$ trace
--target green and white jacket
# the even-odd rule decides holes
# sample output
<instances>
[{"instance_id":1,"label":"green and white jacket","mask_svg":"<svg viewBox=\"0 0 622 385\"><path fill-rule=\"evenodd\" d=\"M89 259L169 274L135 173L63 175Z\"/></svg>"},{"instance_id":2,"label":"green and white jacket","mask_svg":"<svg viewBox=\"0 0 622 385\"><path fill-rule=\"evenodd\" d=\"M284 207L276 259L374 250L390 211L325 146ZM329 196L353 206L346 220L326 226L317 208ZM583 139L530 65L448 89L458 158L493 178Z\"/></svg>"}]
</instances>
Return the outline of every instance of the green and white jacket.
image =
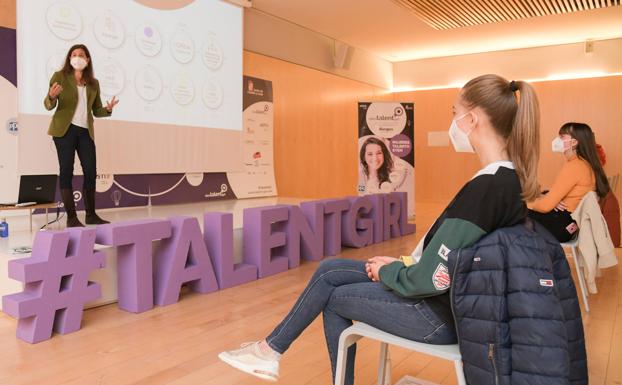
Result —
<instances>
[{"instance_id":1,"label":"green and white jacket","mask_svg":"<svg viewBox=\"0 0 622 385\"><path fill-rule=\"evenodd\" d=\"M436 296L447 292L451 284L447 263L448 254L451 250L471 246L483 236L499 228L511 226L523 222L526 217L527 209L522 197L522 192L519 180L512 163L508 161L493 162L481 170L462 188L436 221L423 239L423 245L415 250L413 258L417 263L401 260L384 266L379 270L380 282L404 297L422 298ZM417 249L422 250L419 258Z\"/></svg>"}]
</instances>

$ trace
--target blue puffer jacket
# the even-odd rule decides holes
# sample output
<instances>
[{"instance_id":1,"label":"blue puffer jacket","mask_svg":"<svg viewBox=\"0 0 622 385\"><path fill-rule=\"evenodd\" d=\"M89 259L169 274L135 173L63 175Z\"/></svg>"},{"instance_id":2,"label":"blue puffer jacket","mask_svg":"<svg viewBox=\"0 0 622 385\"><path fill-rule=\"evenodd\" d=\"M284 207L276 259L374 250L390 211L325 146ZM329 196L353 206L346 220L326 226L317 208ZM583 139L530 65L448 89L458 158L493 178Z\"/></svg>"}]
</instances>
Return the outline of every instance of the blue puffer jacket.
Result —
<instances>
[{"instance_id":1,"label":"blue puffer jacket","mask_svg":"<svg viewBox=\"0 0 622 385\"><path fill-rule=\"evenodd\" d=\"M452 283L451 300L467 382L471 385L588 385L587 361L580 307L567 260L558 242L539 225L530 221L524 224L498 230L483 238L472 247L451 251L448 260Z\"/></svg>"}]
</instances>

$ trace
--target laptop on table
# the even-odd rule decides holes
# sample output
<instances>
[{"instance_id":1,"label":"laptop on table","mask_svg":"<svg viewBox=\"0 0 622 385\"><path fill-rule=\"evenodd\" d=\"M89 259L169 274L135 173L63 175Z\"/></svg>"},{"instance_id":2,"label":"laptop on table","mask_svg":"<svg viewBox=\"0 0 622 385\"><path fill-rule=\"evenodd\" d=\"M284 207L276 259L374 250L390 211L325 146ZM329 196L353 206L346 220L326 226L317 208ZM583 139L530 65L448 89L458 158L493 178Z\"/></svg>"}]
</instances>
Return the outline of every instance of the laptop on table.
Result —
<instances>
[{"instance_id":1,"label":"laptop on table","mask_svg":"<svg viewBox=\"0 0 622 385\"><path fill-rule=\"evenodd\" d=\"M57 180L57 175L22 175L20 178L18 201L10 203L0 203L0 206L28 206L37 204L54 203L55 199Z\"/></svg>"}]
</instances>

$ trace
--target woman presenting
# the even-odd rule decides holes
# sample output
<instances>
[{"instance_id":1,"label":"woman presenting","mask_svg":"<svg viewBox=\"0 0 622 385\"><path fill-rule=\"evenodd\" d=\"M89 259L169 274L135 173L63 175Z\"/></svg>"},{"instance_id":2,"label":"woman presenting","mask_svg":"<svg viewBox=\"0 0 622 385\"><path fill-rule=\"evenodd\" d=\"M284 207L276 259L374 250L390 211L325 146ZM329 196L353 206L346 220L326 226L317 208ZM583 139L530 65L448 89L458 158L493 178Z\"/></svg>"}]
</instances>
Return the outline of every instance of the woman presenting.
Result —
<instances>
[{"instance_id":1,"label":"woman presenting","mask_svg":"<svg viewBox=\"0 0 622 385\"><path fill-rule=\"evenodd\" d=\"M72 188L73 166L76 151L84 173L83 194L86 213L85 224L104 224L109 222L102 219L95 213L96 151L94 139L93 116L100 117L109 117L118 101L115 96L103 107L100 97L100 90L98 81L94 78L93 67L89 50L85 45L78 44L71 47L68 52L62 69L54 73L50 81L50 89L44 100L45 109L50 110L56 108L47 133L53 137L59 162L61 196L67 215L67 227L82 227L83 225L77 217L75 207Z\"/></svg>"}]
</instances>

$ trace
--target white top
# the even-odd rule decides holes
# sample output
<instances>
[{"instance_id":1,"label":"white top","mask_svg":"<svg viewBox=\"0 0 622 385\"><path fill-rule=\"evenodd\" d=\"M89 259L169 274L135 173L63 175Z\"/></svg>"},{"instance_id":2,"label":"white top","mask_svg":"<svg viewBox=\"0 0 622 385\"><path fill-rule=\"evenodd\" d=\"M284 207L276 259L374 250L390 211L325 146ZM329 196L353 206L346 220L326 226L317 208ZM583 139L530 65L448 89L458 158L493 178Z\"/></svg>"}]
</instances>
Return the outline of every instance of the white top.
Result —
<instances>
[{"instance_id":1,"label":"white top","mask_svg":"<svg viewBox=\"0 0 622 385\"><path fill-rule=\"evenodd\" d=\"M86 86L81 86L77 85L78 97L78 102L71 123L77 126L84 128L88 128L87 111L87 97Z\"/></svg>"},{"instance_id":2,"label":"white top","mask_svg":"<svg viewBox=\"0 0 622 385\"><path fill-rule=\"evenodd\" d=\"M485 167L477 172L473 177L472 179L473 179L481 175L494 175L500 167L504 167L510 169L514 169L514 164L510 161L497 161L489 164Z\"/></svg>"}]
</instances>

